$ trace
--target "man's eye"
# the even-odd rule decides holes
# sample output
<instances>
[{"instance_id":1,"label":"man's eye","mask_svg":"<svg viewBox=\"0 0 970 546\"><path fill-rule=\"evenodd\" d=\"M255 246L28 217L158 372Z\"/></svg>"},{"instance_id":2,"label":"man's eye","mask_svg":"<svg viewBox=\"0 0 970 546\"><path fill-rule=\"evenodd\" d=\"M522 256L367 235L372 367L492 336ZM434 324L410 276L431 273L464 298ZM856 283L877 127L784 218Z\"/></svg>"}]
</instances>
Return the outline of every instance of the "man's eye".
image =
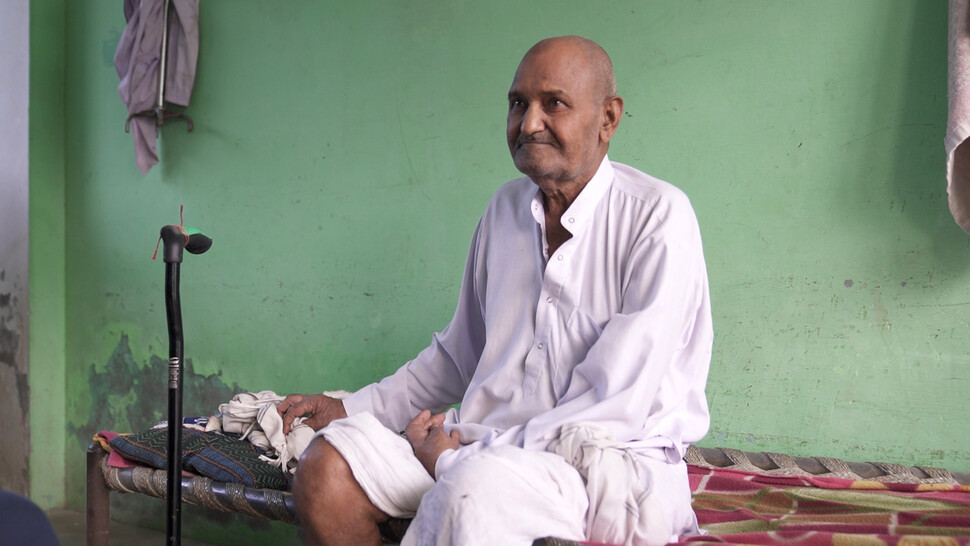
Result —
<instances>
[{"instance_id":1,"label":"man's eye","mask_svg":"<svg viewBox=\"0 0 970 546\"><path fill-rule=\"evenodd\" d=\"M513 109L520 108L524 107L524 101L517 99L511 99L509 105L510 109Z\"/></svg>"}]
</instances>

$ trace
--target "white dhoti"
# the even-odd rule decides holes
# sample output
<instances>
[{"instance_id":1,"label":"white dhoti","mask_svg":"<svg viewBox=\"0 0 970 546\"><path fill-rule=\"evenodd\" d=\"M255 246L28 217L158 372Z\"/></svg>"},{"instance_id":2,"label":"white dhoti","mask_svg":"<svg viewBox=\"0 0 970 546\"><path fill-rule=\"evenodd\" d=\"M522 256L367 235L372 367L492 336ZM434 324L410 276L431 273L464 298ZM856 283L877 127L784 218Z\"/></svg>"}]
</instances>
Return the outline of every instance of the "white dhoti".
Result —
<instances>
[{"instance_id":1,"label":"white dhoti","mask_svg":"<svg viewBox=\"0 0 970 546\"><path fill-rule=\"evenodd\" d=\"M597 540L598 536L589 536L587 532L603 526L601 518L611 518L611 514L601 513L595 516L598 523L587 525L589 502L586 483L578 470L557 453L528 451L511 445L487 448L458 462L435 482L416 458L407 440L383 426L371 414L363 413L336 422L318 432L344 457L358 482L374 505L392 517L414 517L402 542L402 546L423 545L515 545L530 546L535 539L550 536L574 540ZM661 543L696 528L690 502L685 463L671 465L651 460L642 460L635 474L642 483L630 486L653 500L640 503L641 508L650 508L651 513L637 515L663 536ZM631 544L648 544L635 538ZM625 519L628 514L615 514Z\"/></svg>"},{"instance_id":2,"label":"white dhoti","mask_svg":"<svg viewBox=\"0 0 970 546\"><path fill-rule=\"evenodd\" d=\"M535 539L549 536L584 541L584 519L588 503L582 477L561 456L545 452L534 452L511 446L501 446L484 450L461 461L440 477L434 487L425 495L417 514L401 544L405 546L490 545L511 545L530 546Z\"/></svg>"},{"instance_id":3,"label":"white dhoti","mask_svg":"<svg viewBox=\"0 0 970 546\"><path fill-rule=\"evenodd\" d=\"M369 413L361 413L350 417L334 421L328 426L318 431L315 436L321 436L337 450L347 462L355 478L373 504L391 517L404 518L414 517L422 498L435 482L415 456L409 443L401 436L390 431Z\"/></svg>"}]
</instances>

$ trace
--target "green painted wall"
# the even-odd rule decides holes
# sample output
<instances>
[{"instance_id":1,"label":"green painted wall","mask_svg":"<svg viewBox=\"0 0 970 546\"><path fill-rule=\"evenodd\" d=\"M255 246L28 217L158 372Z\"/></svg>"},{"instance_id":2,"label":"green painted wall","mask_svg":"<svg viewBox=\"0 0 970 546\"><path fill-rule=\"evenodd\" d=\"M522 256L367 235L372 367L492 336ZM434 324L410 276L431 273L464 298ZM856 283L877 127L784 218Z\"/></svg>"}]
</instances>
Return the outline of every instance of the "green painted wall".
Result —
<instances>
[{"instance_id":1,"label":"green painted wall","mask_svg":"<svg viewBox=\"0 0 970 546\"><path fill-rule=\"evenodd\" d=\"M111 58L124 24L120 2L66 3L64 114L66 333L66 499L74 507L83 504L83 448L97 428L140 429L163 417L166 338L162 263L150 260L159 227L178 221L179 204L185 204L185 223L203 228L216 240L208 255L187 257L181 273L187 357L191 359L186 413L209 413L235 390L313 391L357 387L385 375L419 350L450 317L470 234L492 190L516 174L504 144L505 93L521 53L543 36L578 32L599 41L613 56L627 111L610 155L675 183L692 197L705 237L717 337L709 390L714 425L705 445L970 469L966 434L970 239L951 220L946 206L943 143L946 113L946 2L873 0L804 2L474 2L390 1L273 3L237 0L202 3L199 71L191 108L195 131L175 122L163 128L161 164L144 177L135 168Z\"/></svg>"},{"instance_id":2,"label":"green painted wall","mask_svg":"<svg viewBox=\"0 0 970 546\"><path fill-rule=\"evenodd\" d=\"M65 401L66 352L65 343L66 322L65 275L65 142L64 138L65 114L64 110L65 12L63 0L31 0L30 5L30 100L29 171L30 181L29 216L30 358L29 381L32 404L30 415L32 438L30 462L30 497L43 507L61 506L65 501L65 446L70 445L72 458L76 458L76 444L63 434L66 422Z\"/></svg>"}]
</instances>

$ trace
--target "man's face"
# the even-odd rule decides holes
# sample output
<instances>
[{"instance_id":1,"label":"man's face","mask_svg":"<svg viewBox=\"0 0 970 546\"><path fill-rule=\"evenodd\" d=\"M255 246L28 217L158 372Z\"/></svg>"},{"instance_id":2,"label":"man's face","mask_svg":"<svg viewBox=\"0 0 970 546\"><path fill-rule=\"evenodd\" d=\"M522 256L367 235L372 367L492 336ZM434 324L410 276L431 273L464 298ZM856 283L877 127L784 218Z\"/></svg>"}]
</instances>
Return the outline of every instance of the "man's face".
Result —
<instances>
[{"instance_id":1,"label":"man's face","mask_svg":"<svg viewBox=\"0 0 970 546\"><path fill-rule=\"evenodd\" d=\"M603 154L600 130L603 118L603 97L599 96L584 55L566 45L530 52L519 66L509 92L509 108L507 120L507 140L516 167L541 186L550 185L554 187L576 182L584 184L594 175Z\"/></svg>"}]
</instances>

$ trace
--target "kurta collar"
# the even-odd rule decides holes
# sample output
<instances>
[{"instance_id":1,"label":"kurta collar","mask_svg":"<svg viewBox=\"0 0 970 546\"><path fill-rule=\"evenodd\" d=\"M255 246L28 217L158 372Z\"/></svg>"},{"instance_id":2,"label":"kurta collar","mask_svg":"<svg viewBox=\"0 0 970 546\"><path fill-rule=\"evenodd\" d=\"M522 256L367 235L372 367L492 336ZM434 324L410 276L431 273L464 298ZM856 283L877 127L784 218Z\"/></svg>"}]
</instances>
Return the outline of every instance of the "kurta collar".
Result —
<instances>
[{"instance_id":1,"label":"kurta collar","mask_svg":"<svg viewBox=\"0 0 970 546\"><path fill-rule=\"evenodd\" d=\"M611 185L615 175L614 170L607 155L603 159L597 171L563 215L561 220L562 224L571 234L576 235L588 225L598 204ZM534 217L537 223L544 227L544 209L541 189L537 189L530 206Z\"/></svg>"}]
</instances>

